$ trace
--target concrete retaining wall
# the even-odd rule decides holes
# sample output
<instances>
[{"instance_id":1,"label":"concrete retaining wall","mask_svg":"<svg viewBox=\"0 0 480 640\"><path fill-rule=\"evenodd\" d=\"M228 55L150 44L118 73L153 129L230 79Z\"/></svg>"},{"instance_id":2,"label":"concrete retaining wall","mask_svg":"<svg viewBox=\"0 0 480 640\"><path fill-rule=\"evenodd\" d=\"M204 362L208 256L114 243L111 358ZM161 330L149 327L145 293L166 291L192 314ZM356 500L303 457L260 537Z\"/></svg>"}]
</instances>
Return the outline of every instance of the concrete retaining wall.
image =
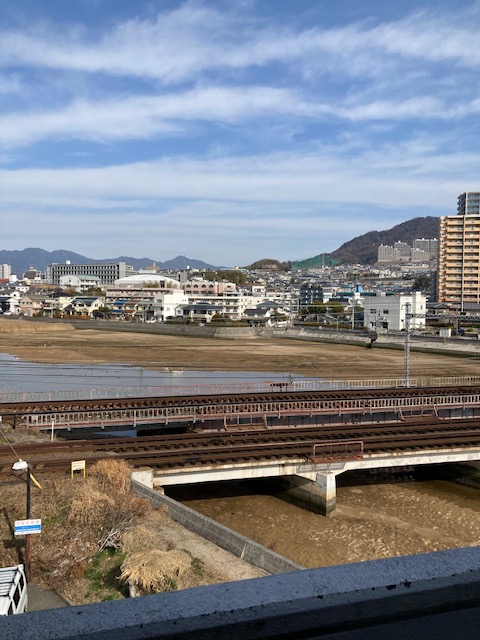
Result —
<instances>
[{"instance_id":1,"label":"concrete retaining wall","mask_svg":"<svg viewBox=\"0 0 480 640\"><path fill-rule=\"evenodd\" d=\"M154 507L167 506L169 515L180 524L249 563L262 569L271 574L279 574L293 571L303 568L265 547L228 528L176 501L132 479L132 489L135 494L149 499Z\"/></svg>"},{"instance_id":2,"label":"concrete retaining wall","mask_svg":"<svg viewBox=\"0 0 480 640\"><path fill-rule=\"evenodd\" d=\"M97 321L71 321L70 323L77 329L91 329L108 331L151 334L207 338L237 339L240 338L256 338L257 335L254 329L250 327L235 327L187 325L183 324L140 323Z\"/></svg>"},{"instance_id":3,"label":"concrete retaining wall","mask_svg":"<svg viewBox=\"0 0 480 640\"><path fill-rule=\"evenodd\" d=\"M425 339L421 337L412 336L410 343L411 351L415 351L443 355L450 355L470 357L474 355L480 356L480 344L478 340L460 340L444 338L435 338ZM382 348L403 350L405 343L405 336L399 335L379 334L377 339L373 344L373 348Z\"/></svg>"},{"instance_id":4,"label":"concrete retaining wall","mask_svg":"<svg viewBox=\"0 0 480 640\"><path fill-rule=\"evenodd\" d=\"M283 330L273 329L265 329L260 333L261 337L281 338L333 344L340 344L378 348L403 350L405 345L405 335L379 334L374 341L370 335L364 334L355 334L347 332L318 330L313 328L288 328ZM450 355L470 357L477 354L480 358L480 341L473 339L456 339L412 336L410 342L411 351L431 353L442 355Z\"/></svg>"},{"instance_id":5,"label":"concrete retaining wall","mask_svg":"<svg viewBox=\"0 0 480 640\"><path fill-rule=\"evenodd\" d=\"M67 324L79 330L94 329L94 330L133 333L138 333L208 338L236 339L241 338L256 338L259 332L259 328L247 327L200 325L148 323L121 321L95 320L76 320L53 318L7 316L7 318L2 318L1 321L58 324Z\"/></svg>"},{"instance_id":6,"label":"concrete retaining wall","mask_svg":"<svg viewBox=\"0 0 480 640\"><path fill-rule=\"evenodd\" d=\"M355 334L346 332L324 331L311 328L307 329L299 328L286 328L284 329L265 329L261 331L259 335L266 338L302 340L310 342L333 343L337 343L356 346L371 346L371 337L366 334Z\"/></svg>"}]
</instances>

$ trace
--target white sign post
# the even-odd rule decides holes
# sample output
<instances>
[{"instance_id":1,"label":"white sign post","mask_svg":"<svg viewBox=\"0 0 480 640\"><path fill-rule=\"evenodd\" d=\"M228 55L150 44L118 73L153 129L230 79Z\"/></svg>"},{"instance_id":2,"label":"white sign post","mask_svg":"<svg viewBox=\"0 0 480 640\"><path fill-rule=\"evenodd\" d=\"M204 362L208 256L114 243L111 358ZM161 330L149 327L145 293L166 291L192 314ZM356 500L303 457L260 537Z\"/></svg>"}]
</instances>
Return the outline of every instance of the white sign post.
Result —
<instances>
[{"instance_id":1,"label":"white sign post","mask_svg":"<svg viewBox=\"0 0 480 640\"><path fill-rule=\"evenodd\" d=\"M41 528L42 526L41 519L30 519L26 520L19 520L14 522L14 536L27 535L41 533Z\"/></svg>"},{"instance_id":2,"label":"white sign post","mask_svg":"<svg viewBox=\"0 0 480 640\"><path fill-rule=\"evenodd\" d=\"M75 471L83 471L83 476L85 479L86 475L86 461L84 460L81 460L77 461L72 461L71 464L71 476L73 480L73 475Z\"/></svg>"}]
</instances>

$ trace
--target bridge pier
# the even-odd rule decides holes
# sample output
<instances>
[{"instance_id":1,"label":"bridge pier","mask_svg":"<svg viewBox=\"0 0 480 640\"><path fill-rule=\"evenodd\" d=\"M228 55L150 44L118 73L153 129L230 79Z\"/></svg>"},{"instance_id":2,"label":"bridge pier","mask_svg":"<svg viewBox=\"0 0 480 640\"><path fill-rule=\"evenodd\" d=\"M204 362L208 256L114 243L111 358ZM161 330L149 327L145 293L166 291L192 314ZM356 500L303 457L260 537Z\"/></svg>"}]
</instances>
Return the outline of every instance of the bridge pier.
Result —
<instances>
[{"instance_id":1,"label":"bridge pier","mask_svg":"<svg viewBox=\"0 0 480 640\"><path fill-rule=\"evenodd\" d=\"M328 473L317 473L315 482L313 486L314 488L314 492L319 494L319 503L322 508L321 515L327 515L336 509L336 473L326 472Z\"/></svg>"},{"instance_id":2,"label":"bridge pier","mask_svg":"<svg viewBox=\"0 0 480 640\"><path fill-rule=\"evenodd\" d=\"M274 485L274 492L275 496L303 508L318 514L326 516L336 509L336 477L337 473L331 472L307 472L301 475L299 474L282 478L271 479L269 483Z\"/></svg>"}]
</instances>

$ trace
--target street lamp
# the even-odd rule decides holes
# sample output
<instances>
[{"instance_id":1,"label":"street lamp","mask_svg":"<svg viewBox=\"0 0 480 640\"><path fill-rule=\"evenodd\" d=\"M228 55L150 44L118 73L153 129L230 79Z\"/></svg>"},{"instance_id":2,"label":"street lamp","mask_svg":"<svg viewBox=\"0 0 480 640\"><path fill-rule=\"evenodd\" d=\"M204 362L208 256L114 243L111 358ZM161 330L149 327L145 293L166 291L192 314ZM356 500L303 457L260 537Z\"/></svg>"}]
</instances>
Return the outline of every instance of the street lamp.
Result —
<instances>
[{"instance_id":1,"label":"street lamp","mask_svg":"<svg viewBox=\"0 0 480 640\"><path fill-rule=\"evenodd\" d=\"M30 465L25 461L20 459L12 465L12 471L17 475L26 472L26 519L29 520L31 516L31 478ZM26 579L29 583L31 576L31 550L30 535L26 533L26 541L24 562Z\"/></svg>"}]
</instances>

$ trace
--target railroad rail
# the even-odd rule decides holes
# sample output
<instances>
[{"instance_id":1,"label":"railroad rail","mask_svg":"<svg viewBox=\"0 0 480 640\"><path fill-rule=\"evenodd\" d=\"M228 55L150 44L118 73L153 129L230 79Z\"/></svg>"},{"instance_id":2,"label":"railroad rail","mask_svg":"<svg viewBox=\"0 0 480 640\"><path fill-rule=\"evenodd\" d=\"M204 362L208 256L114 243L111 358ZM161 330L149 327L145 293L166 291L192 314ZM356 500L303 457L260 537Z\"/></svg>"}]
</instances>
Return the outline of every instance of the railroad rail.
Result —
<instances>
[{"instance_id":1,"label":"railroad rail","mask_svg":"<svg viewBox=\"0 0 480 640\"><path fill-rule=\"evenodd\" d=\"M480 408L480 385L467 386L461 387L438 387L387 389L372 389L333 391L279 391L267 393L252 393L240 395L220 394L205 396L173 396L37 402L7 403L0 404L0 416L15 420L20 419L26 426L47 429L51 426L69 428L85 426L128 425L183 423L197 424L211 421L227 423L249 418L265 423L268 418L311 416L339 416L347 414L366 416L380 413L391 414L396 421L420 412L438 415L439 411Z\"/></svg>"},{"instance_id":2,"label":"railroad rail","mask_svg":"<svg viewBox=\"0 0 480 640\"><path fill-rule=\"evenodd\" d=\"M12 416L16 414L29 414L53 412L89 411L96 410L150 408L192 406L199 406L207 404L313 400L342 400L365 399L400 398L413 398L431 396L476 394L480 394L480 384L451 387L434 387L386 389L381 388L375 389L300 391L255 392L243 394L220 394L180 396L173 395L152 397L146 396L111 399L112 398L63 400L49 401L7 402L0 402L0 416Z\"/></svg>"},{"instance_id":3,"label":"railroad rail","mask_svg":"<svg viewBox=\"0 0 480 640\"><path fill-rule=\"evenodd\" d=\"M378 453L400 453L415 451L480 447L480 431L478 419L445 419L441 420L419 419L414 422L393 424L388 427L374 423L366 425L344 425L340 427L312 427L293 429L281 429L188 434L180 436L176 435L150 436L134 439L130 438L61 442L30 445L14 445L17 455L28 460L33 472L68 471L73 460L85 459L88 466L105 457L126 460L133 466L150 466L157 469L190 468L202 466L268 460L291 460L321 462L336 460L356 459ZM10 474L13 462L17 459L9 447L2 446L0 450L0 475Z\"/></svg>"}]
</instances>

